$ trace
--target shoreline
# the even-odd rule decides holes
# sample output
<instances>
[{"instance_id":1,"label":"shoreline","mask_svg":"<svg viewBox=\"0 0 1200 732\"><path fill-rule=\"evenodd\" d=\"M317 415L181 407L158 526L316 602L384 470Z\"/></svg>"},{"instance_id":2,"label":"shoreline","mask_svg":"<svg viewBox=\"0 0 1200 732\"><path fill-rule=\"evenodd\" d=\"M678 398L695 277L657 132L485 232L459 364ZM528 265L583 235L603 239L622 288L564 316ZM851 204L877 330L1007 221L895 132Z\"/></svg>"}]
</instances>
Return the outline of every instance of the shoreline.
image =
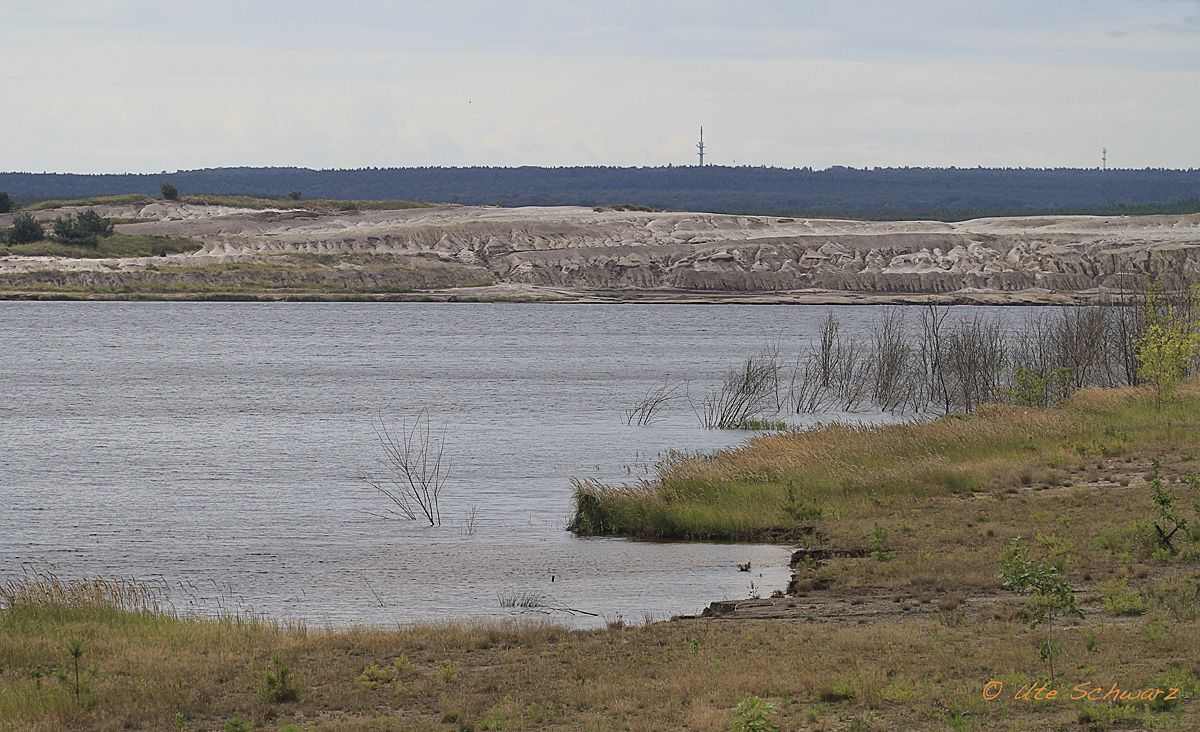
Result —
<instances>
[{"instance_id":1,"label":"shoreline","mask_svg":"<svg viewBox=\"0 0 1200 732\"><path fill-rule=\"evenodd\" d=\"M502 284L477 287L383 293L329 292L194 292L102 293L39 291L0 292L0 301L144 302L397 302L599 304L767 305L944 305L1043 306L1091 305L1129 300L1130 295L1114 291L985 291L937 293L888 293L824 290L800 290L773 292L736 291L730 292L655 289L635 290L594 290Z\"/></svg>"}]
</instances>

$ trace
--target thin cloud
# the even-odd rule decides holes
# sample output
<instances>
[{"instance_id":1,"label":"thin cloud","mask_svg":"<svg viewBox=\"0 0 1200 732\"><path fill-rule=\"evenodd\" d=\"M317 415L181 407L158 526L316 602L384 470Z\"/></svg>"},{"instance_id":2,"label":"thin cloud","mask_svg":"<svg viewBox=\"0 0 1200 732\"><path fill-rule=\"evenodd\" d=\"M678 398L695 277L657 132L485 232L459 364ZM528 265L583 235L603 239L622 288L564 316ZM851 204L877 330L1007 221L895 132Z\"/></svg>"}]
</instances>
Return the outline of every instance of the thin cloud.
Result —
<instances>
[{"instance_id":1,"label":"thin cloud","mask_svg":"<svg viewBox=\"0 0 1200 732\"><path fill-rule=\"evenodd\" d=\"M349 0L334 14L326 3L236 3L222 0L182 7L128 0L119 2L56 3L50 10L29 6L7 16L0 30L0 74L10 109L36 110L36 126L23 113L0 115L0 166L12 169L88 171L146 170L233 165L302 165L316 167L376 165L664 164L692 162L695 127L705 124L712 162L760 165L1094 165L1100 147L1108 146L1121 166L1200 166L1200 100L1180 91L1200 87L1200 62L1194 44L1196 1L954 2L658 2L396 3Z\"/></svg>"}]
</instances>

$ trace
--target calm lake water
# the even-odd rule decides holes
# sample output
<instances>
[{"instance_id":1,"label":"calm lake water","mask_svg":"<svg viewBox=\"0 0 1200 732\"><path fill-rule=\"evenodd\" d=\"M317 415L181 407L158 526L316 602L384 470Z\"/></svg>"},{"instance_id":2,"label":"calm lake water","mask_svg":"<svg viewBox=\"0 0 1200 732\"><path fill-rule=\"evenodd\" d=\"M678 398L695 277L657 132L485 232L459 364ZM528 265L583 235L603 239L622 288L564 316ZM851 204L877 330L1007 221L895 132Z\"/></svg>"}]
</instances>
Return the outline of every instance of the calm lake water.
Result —
<instances>
[{"instance_id":1,"label":"calm lake water","mask_svg":"<svg viewBox=\"0 0 1200 732\"><path fill-rule=\"evenodd\" d=\"M52 570L64 577L132 577L169 586L176 609L198 613L239 610L315 622L384 624L468 616L509 616L499 597L531 593L594 615L553 614L555 620L578 624L698 612L711 601L783 588L788 578L786 547L719 544L661 544L574 537L563 529L571 512L571 477L631 481L646 474L659 453L668 449L709 450L739 443L747 433L703 430L682 401L653 427L626 426L621 412L650 387L665 381L703 388L746 356L777 340L791 354L805 347L828 308L811 306L364 304L0 303L0 487L0 582L31 568ZM376 470L380 451L372 425L380 417L395 425L423 409L444 429L453 472L441 504L445 525L433 528L384 516L388 504L356 477ZM834 310L846 331L862 330L875 318L877 306L841 306ZM463 526L472 506L481 518L473 536ZM738 572L736 563L752 561L753 573Z\"/></svg>"}]
</instances>

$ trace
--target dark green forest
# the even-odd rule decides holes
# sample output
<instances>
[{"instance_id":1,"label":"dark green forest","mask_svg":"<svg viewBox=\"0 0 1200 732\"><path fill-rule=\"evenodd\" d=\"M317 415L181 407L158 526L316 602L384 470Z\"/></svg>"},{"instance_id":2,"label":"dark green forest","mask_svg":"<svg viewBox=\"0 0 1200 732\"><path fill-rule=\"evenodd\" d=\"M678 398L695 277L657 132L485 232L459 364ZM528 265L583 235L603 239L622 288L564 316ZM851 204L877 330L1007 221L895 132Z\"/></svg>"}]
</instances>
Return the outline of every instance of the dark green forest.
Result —
<instances>
[{"instance_id":1,"label":"dark green forest","mask_svg":"<svg viewBox=\"0 0 1200 732\"><path fill-rule=\"evenodd\" d=\"M711 166L699 167L562 167L376 168L336 170L293 168L218 168L154 174L68 174L0 173L0 191L7 191L19 205L43 200L134 193L158 196L163 182L177 187L181 195L238 194L284 199L293 191L305 198L422 200L431 202L512 206L572 204L590 206L632 204L662 209L790 216L815 215L878 219L922 218L952 220L982 216L1039 213L1183 213L1200 211L1200 170L1148 169L910 168L830 168L826 170Z\"/></svg>"}]
</instances>

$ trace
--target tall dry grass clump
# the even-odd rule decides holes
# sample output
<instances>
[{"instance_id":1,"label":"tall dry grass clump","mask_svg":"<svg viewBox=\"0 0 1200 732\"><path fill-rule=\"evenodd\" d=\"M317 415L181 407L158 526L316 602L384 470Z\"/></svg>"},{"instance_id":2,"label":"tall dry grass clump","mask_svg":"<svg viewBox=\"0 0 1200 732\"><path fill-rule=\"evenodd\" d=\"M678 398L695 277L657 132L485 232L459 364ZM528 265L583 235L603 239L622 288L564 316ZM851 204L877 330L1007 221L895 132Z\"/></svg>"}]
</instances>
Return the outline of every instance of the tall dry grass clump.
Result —
<instances>
[{"instance_id":1,"label":"tall dry grass clump","mask_svg":"<svg viewBox=\"0 0 1200 732\"><path fill-rule=\"evenodd\" d=\"M0 585L0 605L3 609L19 611L28 610L43 612L47 611L74 612L110 611L144 614L170 614L170 609L159 591L146 583L131 579L90 578L65 580L48 571L34 570Z\"/></svg>"}]
</instances>

